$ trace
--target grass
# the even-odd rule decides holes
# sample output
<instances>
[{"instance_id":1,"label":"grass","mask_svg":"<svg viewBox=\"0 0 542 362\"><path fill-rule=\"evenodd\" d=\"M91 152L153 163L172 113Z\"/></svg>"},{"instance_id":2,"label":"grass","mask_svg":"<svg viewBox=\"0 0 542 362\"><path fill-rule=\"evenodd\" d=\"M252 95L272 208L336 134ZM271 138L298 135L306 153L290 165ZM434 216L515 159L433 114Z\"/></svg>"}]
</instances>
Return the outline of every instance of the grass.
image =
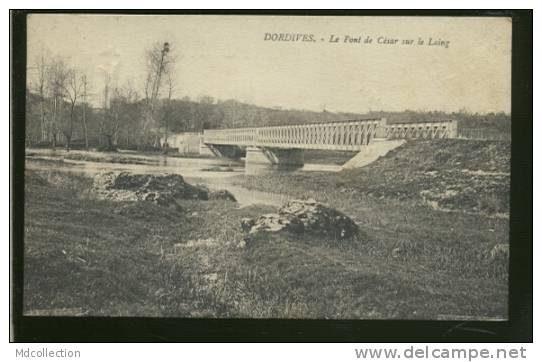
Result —
<instances>
[{"instance_id":1,"label":"grass","mask_svg":"<svg viewBox=\"0 0 542 362\"><path fill-rule=\"evenodd\" d=\"M344 203L351 204L354 213L366 199L388 200L406 202L405 206L414 203L428 204L438 209L451 210L473 213L482 213L491 215L507 213L509 208L510 158L510 143L497 141L446 140L411 141L401 146L364 168L340 171L336 173L320 172L279 173L262 176L249 176L237 177L237 183L248 188L302 196L317 195L320 201L328 202L337 207L344 207Z\"/></svg>"},{"instance_id":2,"label":"grass","mask_svg":"<svg viewBox=\"0 0 542 362\"><path fill-rule=\"evenodd\" d=\"M507 223L500 219L432 210L423 205L403 200L360 198L343 193L341 210L348 212L361 224L362 231L357 239L341 242L319 238L284 236L273 238L259 238L242 247L244 236L240 229L240 219L274 211L272 207L260 206L238 208L231 201L206 201L180 200L184 212L176 212L146 202L124 203L95 199L87 192L93 180L80 176L63 173L38 173L26 171L24 311L28 314L86 315L137 316L296 318L368 318L432 319L455 315L471 318L504 318L507 312L507 261L491 259L490 251L495 244L507 242Z\"/></svg>"}]
</instances>

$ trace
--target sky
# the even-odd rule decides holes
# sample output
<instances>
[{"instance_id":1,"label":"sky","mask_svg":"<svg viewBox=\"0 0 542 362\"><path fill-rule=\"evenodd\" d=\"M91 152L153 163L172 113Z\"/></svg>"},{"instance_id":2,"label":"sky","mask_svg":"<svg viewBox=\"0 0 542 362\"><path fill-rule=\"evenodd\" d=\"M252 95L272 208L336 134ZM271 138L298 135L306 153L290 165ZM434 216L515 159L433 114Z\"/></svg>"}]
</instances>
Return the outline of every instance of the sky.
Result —
<instances>
[{"instance_id":1,"label":"sky","mask_svg":"<svg viewBox=\"0 0 542 362\"><path fill-rule=\"evenodd\" d=\"M128 15L32 14L28 18L27 43L28 79L32 81L35 58L45 51L64 59L86 73L94 94L93 103L100 104L99 95L104 83L104 73L109 73L120 87L128 82L142 95L145 76L145 51L156 42L169 42L176 57L174 97L197 99L205 94L221 100L232 99L262 106L323 111L364 113L370 111L435 110L451 112L461 110L482 113L503 111L509 113L511 105L511 22L509 18L429 17L342 17L289 16ZM296 34L306 34L305 41L290 41ZM270 37L279 38L281 33L284 41L265 40ZM412 45L402 44L403 40L413 40ZM372 39L371 43L362 42L368 38Z\"/></svg>"}]
</instances>

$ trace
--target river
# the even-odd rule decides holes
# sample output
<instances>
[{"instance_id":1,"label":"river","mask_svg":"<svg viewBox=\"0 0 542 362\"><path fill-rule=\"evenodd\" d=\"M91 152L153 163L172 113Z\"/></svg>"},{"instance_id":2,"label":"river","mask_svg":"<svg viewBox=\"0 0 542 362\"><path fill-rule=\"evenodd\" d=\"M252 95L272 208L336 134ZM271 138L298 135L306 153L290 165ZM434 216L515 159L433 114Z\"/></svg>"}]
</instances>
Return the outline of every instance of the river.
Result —
<instances>
[{"instance_id":1,"label":"river","mask_svg":"<svg viewBox=\"0 0 542 362\"><path fill-rule=\"evenodd\" d=\"M134 173L148 173L152 174L173 173L182 175L187 182L203 184L212 189L226 189L234 195L241 207L257 204L279 206L293 197L287 195L253 190L234 185L232 181L232 176L259 175L271 172L275 173L308 172L320 171L335 172L340 170L342 166L330 164L306 164L300 168L290 168L271 166L262 166L250 165L246 167L243 158L239 161L219 158L190 158L170 157L162 155L147 155L126 151L122 151L118 153L105 153L89 151L72 151L68 157L94 159L109 159L116 162L110 162L66 159L67 152L63 150L55 150L34 149L27 150L26 163L26 168L33 170L71 172L93 176L99 173L114 171L126 171ZM44 160L58 162L40 162Z\"/></svg>"}]
</instances>

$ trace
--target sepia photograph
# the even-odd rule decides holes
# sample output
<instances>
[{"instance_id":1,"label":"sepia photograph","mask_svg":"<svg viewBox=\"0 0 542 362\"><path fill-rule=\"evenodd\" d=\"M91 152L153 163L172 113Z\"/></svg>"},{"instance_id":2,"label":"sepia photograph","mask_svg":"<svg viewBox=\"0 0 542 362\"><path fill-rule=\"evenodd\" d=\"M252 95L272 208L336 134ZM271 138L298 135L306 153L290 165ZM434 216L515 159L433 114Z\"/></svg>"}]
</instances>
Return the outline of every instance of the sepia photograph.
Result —
<instances>
[{"instance_id":1,"label":"sepia photograph","mask_svg":"<svg viewBox=\"0 0 542 362\"><path fill-rule=\"evenodd\" d=\"M509 321L510 194L512 106L512 21L510 17L281 15L30 13L26 19L26 74L24 136L24 242L22 296L23 317L145 317L231 319Z\"/></svg>"}]
</instances>

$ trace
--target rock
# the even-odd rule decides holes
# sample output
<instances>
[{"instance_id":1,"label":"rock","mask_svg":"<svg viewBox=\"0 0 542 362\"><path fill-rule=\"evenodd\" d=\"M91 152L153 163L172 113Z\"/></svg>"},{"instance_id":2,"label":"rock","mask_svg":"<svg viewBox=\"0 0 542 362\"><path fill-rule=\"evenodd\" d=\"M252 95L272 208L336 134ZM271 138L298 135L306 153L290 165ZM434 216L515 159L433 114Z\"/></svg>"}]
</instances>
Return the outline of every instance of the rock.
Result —
<instances>
[{"instance_id":1,"label":"rock","mask_svg":"<svg viewBox=\"0 0 542 362\"><path fill-rule=\"evenodd\" d=\"M99 175L95 177L93 191L101 198L119 201L149 201L161 206L171 207L180 210L177 199L195 199L206 200L210 197L207 189L191 185L185 182L181 175L173 174L163 174L159 175L143 174L134 174L126 172L115 173L110 172Z\"/></svg>"},{"instance_id":2,"label":"rock","mask_svg":"<svg viewBox=\"0 0 542 362\"><path fill-rule=\"evenodd\" d=\"M206 200L208 197L208 190L191 185L185 182L182 176L177 174L161 174L157 175L147 174L134 174L127 172L122 172L113 176L111 181L105 187L109 189L126 190L134 191L139 194L144 195L151 192L158 192L164 194L170 194L175 197L185 199L201 199Z\"/></svg>"},{"instance_id":3,"label":"rock","mask_svg":"<svg viewBox=\"0 0 542 362\"><path fill-rule=\"evenodd\" d=\"M255 220L250 218L243 218L241 221L241 227L244 232L249 232L251 229L255 224Z\"/></svg>"},{"instance_id":4,"label":"rock","mask_svg":"<svg viewBox=\"0 0 542 362\"><path fill-rule=\"evenodd\" d=\"M293 215L266 214L259 217L254 223L249 232L251 234L263 232L271 232L286 231L299 234L304 231L302 222L298 218Z\"/></svg>"},{"instance_id":5,"label":"rock","mask_svg":"<svg viewBox=\"0 0 542 362\"><path fill-rule=\"evenodd\" d=\"M237 201L233 194L232 194L227 190L223 189L217 190L210 190L206 185L202 184L195 184L198 189L202 190L207 193L207 199L210 200L228 200L236 202Z\"/></svg>"},{"instance_id":6,"label":"rock","mask_svg":"<svg viewBox=\"0 0 542 362\"><path fill-rule=\"evenodd\" d=\"M260 216L257 220L246 218L241 221L241 229L251 235L265 233L287 232L295 234L299 234L306 233L321 236L327 236L339 239L347 239L357 234L359 230L357 225L350 218L338 211L315 201L312 198L308 200L294 200L287 203L279 209L278 214L267 214Z\"/></svg>"},{"instance_id":7,"label":"rock","mask_svg":"<svg viewBox=\"0 0 542 362\"><path fill-rule=\"evenodd\" d=\"M182 211L182 207L178 204L174 196L168 193L158 192L149 192L141 195L144 201L150 201L158 205L166 207L172 207L179 211Z\"/></svg>"},{"instance_id":8,"label":"rock","mask_svg":"<svg viewBox=\"0 0 542 362\"><path fill-rule=\"evenodd\" d=\"M223 189L223 190L210 191L208 195L209 200L227 200L235 202L237 201L233 194L227 190Z\"/></svg>"},{"instance_id":9,"label":"rock","mask_svg":"<svg viewBox=\"0 0 542 362\"><path fill-rule=\"evenodd\" d=\"M292 200L279 209L279 215L294 215L302 222L305 232L321 235L331 236L340 239L350 238L358 233L359 229L355 222L347 216L340 212L321 203L316 202L313 198L306 200Z\"/></svg>"}]
</instances>

